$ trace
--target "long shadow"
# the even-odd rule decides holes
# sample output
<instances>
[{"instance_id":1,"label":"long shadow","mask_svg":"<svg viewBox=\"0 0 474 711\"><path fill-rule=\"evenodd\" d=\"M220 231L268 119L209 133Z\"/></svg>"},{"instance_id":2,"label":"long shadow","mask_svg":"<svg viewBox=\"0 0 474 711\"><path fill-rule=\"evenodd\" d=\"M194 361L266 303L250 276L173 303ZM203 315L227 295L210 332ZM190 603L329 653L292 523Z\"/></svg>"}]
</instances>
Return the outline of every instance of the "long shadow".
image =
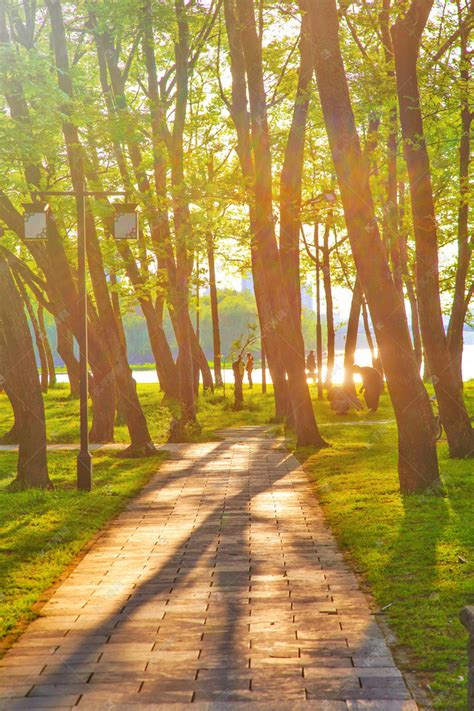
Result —
<instances>
[{"instance_id":1,"label":"long shadow","mask_svg":"<svg viewBox=\"0 0 474 711\"><path fill-rule=\"evenodd\" d=\"M398 642L403 644L398 650L407 665L406 659L414 656L409 650L411 640L426 657L422 672L431 672L427 665L431 665L430 648L439 644L441 630L437 628L439 621L435 613L430 620L430 608L435 609L441 592L438 582L437 568L440 564L443 554L439 547L445 529L449 524L450 514L447 502L444 498L421 494L402 497L404 511L397 537L394 543L390 558L383 573L390 582L393 601L387 612L388 622L391 622L398 632ZM419 670L421 663L419 657L412 660L412 665ZM427 699L422 696L419 703L426 703Z\"/></svg>"},{"instance_id":2,"label":"long shadow","mask_svg":"<svg viewBox=\"0 0 474 711\"><path fill-rule=\"evenodd\" d=\"M180 545L167 557L158 570L135 587L129 600L117 603L118 610L112 612L91 630L85 633L71 653L61 659L61 664L64 670L74 671L74 666L84 664L81 658L85 659L91 647L99 637L109 638L112 633L119 631L121 622L133 620L133 616L144 605L150 601L149 596L142 594L156 583L157 589L161 581L162 572L183 560L181 550L184 545L200 539L208 540L207 544L202 546L201 552L196 552L194 559L195 567L214 541L213 526L218 526L223 532L224 541L226 535L224 531L222 506L219 502L216 506ZM226 610L223 617L221 640L216 641L216 649L224 656L231 643L238 640L239 607L232 603L232 596L225 600ZM254 497L265 491L290 471L284 463L289 457L288 452L282 452L281 460L258 485L254 479L252 488ZM179 576L170 584L162 583L161 590L167 592L176 591L185 586L194 568L191 566L179 571ZM244 534L248 524L248 518L238 517L232 533L239 547L245 547ZM241 439L226 439L220 443L211 451L213 459L217 459L223 452L230 451ZM236 595L244 590L248 592L250 583L249 576L237 574L233 579L232 590ZM189 476L189 471L185 469L174 476L172 471L167 479L156 482L156 488L160 489ZM57 669L50 671L46 670L38 679L39 683L36 687L55 683L58 675ZM226 509L231 510L238 507L246 488L241 487L238 492L230 497L226 502ZM216 577L215 589L223 588L228 581L219 572ZM192 467L198 467L200 461L209 459L209 454L192 461ZM224 686L229 680L225 671L222 680ZM84 690L93 690L94 685L84 684ZM133 612L127 615L126 608L133 604ZM56 655L52 654L48 664L54 664ZM111 693L119 688L111 683ZM261 447L263 453L268 450L268 445ZM72 614L80 614L81 610L77 610ZM205 624L200 631L205 633ZM160 621L158 617L156 621L157 628ZM10 708L14 709L14 701ZM117 619L123 615L123 620ZM164 659L167 652L163 652Z\"/></svg>"}]
</instances>

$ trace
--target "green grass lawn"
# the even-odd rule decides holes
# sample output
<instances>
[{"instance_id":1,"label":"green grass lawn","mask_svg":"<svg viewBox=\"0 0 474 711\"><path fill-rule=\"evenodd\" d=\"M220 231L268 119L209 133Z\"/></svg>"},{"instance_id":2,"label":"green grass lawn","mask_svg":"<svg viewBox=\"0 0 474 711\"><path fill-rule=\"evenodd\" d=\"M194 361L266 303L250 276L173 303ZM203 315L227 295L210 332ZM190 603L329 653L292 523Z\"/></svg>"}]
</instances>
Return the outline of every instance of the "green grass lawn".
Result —
<instances>
[{"instance_id":1,"label":"green grass lawn","mask_svg":"<svg viewBox=\"0 0 474 711\"><path fill-rule=\"evenodd\" d=\"M224 426L234 426L269 423L273 415L273 402L272 387L268 386L268 393L262 396L260 384L251 389L244 385L244 409L239 412L233 411L233 386L226 385L225 397L222 388L208 394L200 394L198 406L198 416L202 429L201 439L205 440L215 437L215 431ZM46 414L48 442L62 444L79 442L79 400L68 398L69 388L67 384L58 384L44 396ZM153 438L156 443L163 443L167 439L171 414L167 406L162 405L163 396L157 384L146 384L138 383L137 389L149 426ZM378 413L371 413L366 410L357 413L353 412L343 416L343 421L355 421L393 419L393 412L388 397L383 395ZM8 431L13 423L11 407L5 394L0 392L0 437ZM330 410L326 401L318 402L315 398L315 407L319 423L333 423L338 418ZM129 443L128 427L121 425L115 428L115 442ZM315 386L311 385L312 396L316 398Z\"/></svg>"},{"instance_id":2,"label":"green grass lawn","mask_svg":"<svg viewBox=\"0 0 474 711\"><path fill-rule=\"evenodd\" d=\"M314 480L315 488L329 522L341 546L381 608L387 606L384 614L409 661L405 668L418 670L432 692L434 707L445 710L466 709L467 679L467 636L459 620L459 611L467 604L474 604L474 460L449 460L446 442L439 443L440 470L447 494L445 498L417 495L401 497L399 493L396 463L396 425L352 426L333 424L324 427L324 433L332 446L317 453L305 450L297 453ZM474 382L465 387L468 403L472 415L474 403Z\"/></svg>"},{"instance_id":3,"label":"green grass lawn","mask_svg":"<svg viewBox=\"0 0 474 711\"><path fill-rule=\"evenodd\" d=\"M460 608L474 602L474 461L449 460L445 441L439 443L440 468L447 495L444 499L418 495L402 498L399 493L396 465L396 428L387 394L383 396L378 413L364 411L339 417L332 412L327 401L315 401L315 410L324 435L332 446L317 453L307 450L296 452L311 474L328 520L341 545L380 607L388 606L384 613L409 660L407 669L419 671L432 690L436 709L465 709L467 654L465 632L458 620ZM33 604L97 530L124 505L126 498L136 493L158 465L159 460L124 460L97 454L94 458L95 489L91 494L78 494L74 489L75 453L49 454L50 472L57 489L53 492L6 493L5 486L12 480L17 456L0 451L0 577L5 581L1 604L0 635L8 633L20 619L31 619ZM263 396L258 385L251 391L244 386L245 409L236 413L232 408L232 388L199 397L200 440L213 439L221 427L269 423L274 412L271 389ZM78 440L78 402L67 399L67 386L60 386L46 394L49 441L74 442ZM164 442L171 416L156 385L137 386L155 441ZM5 396L0 394L0 434L10 426L11 415ZM472 415L474 407L474 381L466 385L466 397ZM117 427L115 440L126 442L129 437L125 427Z\"/></svg>"},{"instance_id":4,"label":"green grass lawn","mask_svg":"<svg viewBox=\"0 0 474 711\"><path fill-rule=\"evenodd\" d=\"M162 453L150 459L123 460L110 456L94 455L93 491L89 493L77 492L75 488L76 456L73 452L50 453L48 457L50 476L55 486L55 491L31 490L11 494L7 489L16 472L16 453L0 452L0 639L14 630L20 621L28 621L37 616L32 606L40 600L45 590L54 582L80 550L109 519L122 509L129 498L137 493L159 466L164 457Z\"/></svg>"}]
</instances>

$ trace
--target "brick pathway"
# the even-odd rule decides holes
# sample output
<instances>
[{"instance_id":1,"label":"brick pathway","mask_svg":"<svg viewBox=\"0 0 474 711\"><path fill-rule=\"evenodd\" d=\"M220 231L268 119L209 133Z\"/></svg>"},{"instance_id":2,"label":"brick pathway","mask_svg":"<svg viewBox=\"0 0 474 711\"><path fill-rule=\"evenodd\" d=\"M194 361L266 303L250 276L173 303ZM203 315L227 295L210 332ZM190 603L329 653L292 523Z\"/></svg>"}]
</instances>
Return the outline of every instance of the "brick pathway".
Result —
<instances>
[{"instance_id":1,"label":"brick pathway","mask_svg":"<svg viewBox=\"0 0 474 711\"><path fill-rule=\"evenodd\" d=\"M42 617L32 623L11 651L0 662L0 709L83 708L88 709L170 708L170 704L192 704L199 709L296 709L334 710L415 711L417 707L395 665L366 600L327 528L307 478L294 459L259 427L228 431L223 442L177 446L158 474L109 526L44 607Z\"/></svg>"}]
</instances>

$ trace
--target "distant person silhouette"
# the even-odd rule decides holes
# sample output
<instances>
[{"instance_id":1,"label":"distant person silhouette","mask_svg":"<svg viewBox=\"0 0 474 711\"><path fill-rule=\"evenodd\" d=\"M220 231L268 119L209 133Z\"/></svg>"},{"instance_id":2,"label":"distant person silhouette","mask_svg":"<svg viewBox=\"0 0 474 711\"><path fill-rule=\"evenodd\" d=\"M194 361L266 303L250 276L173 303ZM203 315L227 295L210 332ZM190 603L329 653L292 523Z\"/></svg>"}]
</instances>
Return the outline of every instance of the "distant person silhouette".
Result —
<instances>
[{"instance_id":1,"label":"distant person silhouette","mask_svg":"<svg viewBox=\"0 0 474 711\"><path fill-rule=\"evenodd\" d=\"M313 378L313 382L315 381L316 377L316 361L315 357L314 352L313 350L310 350L306 360L306 368L308 372L309 377Z\"/></svg>"},{"instance_id":2,"label":"distant person silhouette","mask_svg":"<svg viewBox=\"0 0 474 711\"><path fill-rule=\"evenodd\" d=\"M359 391L359 393L364 393L364 398L368 408L373 412L377 412L380 396L384 388L383 379L379 371L372 367L368 366L362 367L354 364L352 367L352 372L360 375L362 379L362 386Z\"/></svg>"},{"instance_id":3,"label":"distant person silhouette","mask_svg":"<svg viewBox=\"0 0 474 711\"><path fill-rule=\"evenodd\" d=\"M253 389L252 373L254 366L254 359L253 355L249 352L248 354L247 352L247 359L245 365L245 369L247 372L249 383L249 387Z\"/></svg>"}]
</instances>

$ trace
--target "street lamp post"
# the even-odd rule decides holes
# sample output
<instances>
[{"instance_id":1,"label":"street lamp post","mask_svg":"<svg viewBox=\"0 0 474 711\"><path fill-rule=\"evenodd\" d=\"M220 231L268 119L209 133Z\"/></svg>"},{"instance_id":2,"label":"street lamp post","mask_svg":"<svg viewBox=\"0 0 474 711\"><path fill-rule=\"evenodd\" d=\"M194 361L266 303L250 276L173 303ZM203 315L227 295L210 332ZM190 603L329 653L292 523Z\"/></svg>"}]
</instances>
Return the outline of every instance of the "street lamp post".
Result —
<instances>
[{"instance_id":1,"label":"street lamp post","mask_svg":"<svg viewBox=\"0 0 474 711\"><path fill-rule=\"evenodd\" d=\"M76 198L78 213L78 239L77 243L79 324L78 331L80 390L80 448L77 459L77 490L91 491L92 485L92 459L89 448L88 407L88 336L86 270L86 197L126 196L125 192L109 191L53 191L33 193L33 197L46 198L53 196L71 196ZM49 206L41 202L24 204L25 213L24 218L25 240L37 241L46 240L48 232ZM138 217L135 204L115 204L114 235L116 240L138 239Z\"/></svg>"}]
</instances>

